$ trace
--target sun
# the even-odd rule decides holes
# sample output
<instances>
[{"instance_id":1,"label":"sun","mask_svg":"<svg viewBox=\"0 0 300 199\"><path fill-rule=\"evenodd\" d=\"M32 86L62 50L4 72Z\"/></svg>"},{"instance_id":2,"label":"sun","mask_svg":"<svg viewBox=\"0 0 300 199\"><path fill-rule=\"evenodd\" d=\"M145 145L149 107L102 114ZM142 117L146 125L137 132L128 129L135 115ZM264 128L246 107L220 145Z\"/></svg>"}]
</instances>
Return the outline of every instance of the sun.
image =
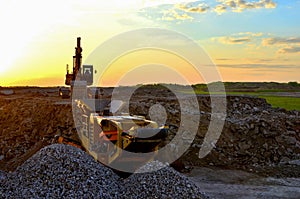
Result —
<instances>
[{"instance_id":1,"label":"sun","mask_svg":"<svg viewBox=\"0 0 300 199\"><path fill-rule=\"evenodd\" d=\"M7 69L6 67L1 66L0 69L0 74L4 73Z\"/></svg>"}]
</instances>

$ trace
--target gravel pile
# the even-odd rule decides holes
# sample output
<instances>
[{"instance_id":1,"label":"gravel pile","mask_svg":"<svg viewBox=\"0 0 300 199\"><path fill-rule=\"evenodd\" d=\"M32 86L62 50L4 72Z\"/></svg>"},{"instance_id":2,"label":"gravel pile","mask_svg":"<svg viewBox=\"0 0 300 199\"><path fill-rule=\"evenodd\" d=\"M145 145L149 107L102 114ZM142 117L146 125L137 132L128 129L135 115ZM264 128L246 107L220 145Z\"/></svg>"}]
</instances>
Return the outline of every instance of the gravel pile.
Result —
<instances>
[{"instance_id":1,"label":"gravel pile","mask_svg":"<svg viewBox=\"0 0 300 199\"><path fill-rule=\"evenodd\" d=\"M56 144L46 147L41 150L28 160L12 174L7 176L7 178L1 187L2 194L0 198L117 198L119 189L118 181L120 180L118 176L114 174L111 170L99 164L90 156L89 156L82 151L71 146L61 145Z\"/></svg>"},{"instance_id":2,"label":"gravel pile","mask_svg":"<svg viewBox=\"0 0 300 199\"><path fill-rule=\"evenodd\" d=\"M81 150L71 146L56 144L45 147L29 159L20 167L15 172L8 174L0 173L4 180L0 180L0 198L205 198L197 186L188 180L188 179L169 167L150 173L140 173L134 174L126 179L121 179L110 169L98 163L90 156ZM160 163L155 162L149 164L152 168Z\"/></svg>"},{"instance_id":3,"label":"gravel pile","mask_svg":"<svg viewBox=\"0 0 300 199\"><path fill-rule=\"evenodd\" d=\"M168 198L172 199L186 198L194 199L199 198L207 198L204 193L202 193L196 185L184 176L172 168L161 163L156 161L147 164L138 170L139 173L135 173L128 178L123 181L126 186L126 190L121 194L125 196L131 196L127 198ZM142 172L152 171L156 168L163 168L153 172L146 173Z\"/></svg>"},{"instance_id":4,"label":"gravel pile","mask_svg":"<svg viewBox=\"0 0 300 199\"><path fill-rule=\"evenodd\" d=\"M3 181L7 179L6 178L7 174L4 172L0 170L0 183L1 183L5 182Z\"/></svg>"}]
</instances>

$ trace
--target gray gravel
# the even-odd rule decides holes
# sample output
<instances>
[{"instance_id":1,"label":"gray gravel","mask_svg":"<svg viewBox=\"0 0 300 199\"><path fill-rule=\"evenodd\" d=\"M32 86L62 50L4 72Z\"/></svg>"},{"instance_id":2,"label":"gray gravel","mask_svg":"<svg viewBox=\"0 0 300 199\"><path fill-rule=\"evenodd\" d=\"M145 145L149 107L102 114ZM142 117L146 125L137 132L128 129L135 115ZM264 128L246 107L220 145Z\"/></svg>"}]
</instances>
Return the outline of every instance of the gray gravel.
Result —
<instances>
[{"instance_id":1,"label":"gray gravel","mask_svg":"<svg viewBox=\"0 0 300 199\"><path fill-rule=\"evenodd\" d=\"M4 172L0 170L0 183L3 183L6 179L7 174Z\"/></svg>"},{"instance_id":2,"label":"gray gravel","mask_svg":"<svg viewBox=\"0 0 300 199\"><path fill-rule=\"evenodd\" d=\"M119 185L118 182L121 179L109 169L94 161L94 159L75 147L57 144L46 147L42 149L27 161L13 173L7 177L7 179L1 187L2 196L0 198L118 198Z\"/></svg>"},{"instance_id":3,"label":"gray gravel","mask_svg":"<svg viewBox=\"0 0 300 199\"><path fill-rule=\"evenodd\" d=\"M123 179L118 176L110 169L98 163L90 156L81 150L71 146L55 144L42 149L28 160L13 173L8 173L0 172L0 198L205 198L196 185L187 178L168 166L158 171L150 173L138 173L131 175L128 179ZM161 163L153 162L143 167L146 168L156 166Z\"/></svg>"},{"instance_id":4,"label":"gray gravel","mask_svg":"<svg viewBox=\"0 0 300 199\"><path fill-rule=\"evenodd\" d=\"M125 191L123 195L131 196L125 198L167 198L171 199L176 198L176 199L183 198L190 198L188 199L197 198L207 198L203 192L201 192L197 186L185 176L182 175L172 168L161 163L156 161L149 163L138 170L138 173L133 174L128 178L123 181L127 185ZM163 168L153 172L145 173L141 173L151 170L155 170L152 168Z\"/></svg>"}]
</instances>

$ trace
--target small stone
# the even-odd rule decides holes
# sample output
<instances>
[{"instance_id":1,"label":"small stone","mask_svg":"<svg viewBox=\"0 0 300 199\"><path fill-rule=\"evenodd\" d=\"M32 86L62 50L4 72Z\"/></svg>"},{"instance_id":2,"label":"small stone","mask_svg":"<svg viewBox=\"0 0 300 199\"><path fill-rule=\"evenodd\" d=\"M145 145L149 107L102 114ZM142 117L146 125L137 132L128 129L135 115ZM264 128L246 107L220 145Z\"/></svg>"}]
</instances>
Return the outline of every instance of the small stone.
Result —
<instances>
[{"instance_id":1,"label":"small stone","mask_svg":"<svg viewBox=\"0 0 300 199\"><path fill-rule=\"evenodd\" d=\"M13 95L14 93L14 91L12 90L2 90L1 92L0 90L0 94L7 95Z\"/></svg>"},{"instance_id":2,"label":"small stone","mask_svg":"<svg viewBox=\"0 0 300 199\"><path fill-rule=\"evenodd\" d=\"M266 114L270 114L271 113L265 110L263 110L262 113Z\"/></svg>"},{"instance_id":3,"label":"small stone","mask_svg":"<svg viewBox=\"0 0 300 199\"><path fill-rule=\"evenodd\" d=\"M282 159L281 157L280 163L284 164L289 163L290 159L287 157L283 157Z\"/></svg>"},{"instance_id":4,"label":"small stone","mask_svg":"<svg viewBox=\"0 0 300 199\"><path fill-rule=\"evenodd\" d=\"M300 160L292 160L288 162L290 165L295 165L300 166Z\"/></svg>"}]
</instances>

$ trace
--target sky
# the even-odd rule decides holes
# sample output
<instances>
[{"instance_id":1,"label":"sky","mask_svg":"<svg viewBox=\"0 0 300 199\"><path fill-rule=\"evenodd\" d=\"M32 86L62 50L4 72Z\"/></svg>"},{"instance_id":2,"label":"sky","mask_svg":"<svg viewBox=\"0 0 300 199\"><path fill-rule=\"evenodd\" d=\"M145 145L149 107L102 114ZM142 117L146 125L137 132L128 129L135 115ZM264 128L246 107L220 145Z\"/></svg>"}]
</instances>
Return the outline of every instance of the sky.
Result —
<instances>
[{"instance_id":1,"label":"sky","mask_svg":"<svg viewBox=\"0 0 300 199\"><path fill-rule=\"evenodd\" d=\"M77 37L81 37L83 52L83 63L90 61L99 72L97 61L87 58L100 46L111 39L126 32L146 28L156 28L169 30L185 36L199 45L215 65L221 81L232 82L240 81L247 82L265 82L274 81L279 82L300 81L300 0L204 0L200 1L180 0L69 0L62 1L56 0L47 1L30 0L22 1L14 0L10 1L1 1L0 12L1 38L0 59L0 86L63 86L66 69L66 64L72 65L72 58ZM176 83L183 84L187 82L193 84L211 81L215 79L202 74L198 75L185 57L157 50L141 49L121 56L116 60L111 60L110 68L105 73L101 73L103 79L95 81L102 86L108 86L121 83L128 84L153 83ZM162 42L175 44L174 37L164 37ZM138 39L133 36L124 45L130 45ZM120 46L111 46L108 51L120 48ZM157 37L152 34L148 39ZM103 52L98 52L100 58Z\"/></svg>"}]
</instances>

